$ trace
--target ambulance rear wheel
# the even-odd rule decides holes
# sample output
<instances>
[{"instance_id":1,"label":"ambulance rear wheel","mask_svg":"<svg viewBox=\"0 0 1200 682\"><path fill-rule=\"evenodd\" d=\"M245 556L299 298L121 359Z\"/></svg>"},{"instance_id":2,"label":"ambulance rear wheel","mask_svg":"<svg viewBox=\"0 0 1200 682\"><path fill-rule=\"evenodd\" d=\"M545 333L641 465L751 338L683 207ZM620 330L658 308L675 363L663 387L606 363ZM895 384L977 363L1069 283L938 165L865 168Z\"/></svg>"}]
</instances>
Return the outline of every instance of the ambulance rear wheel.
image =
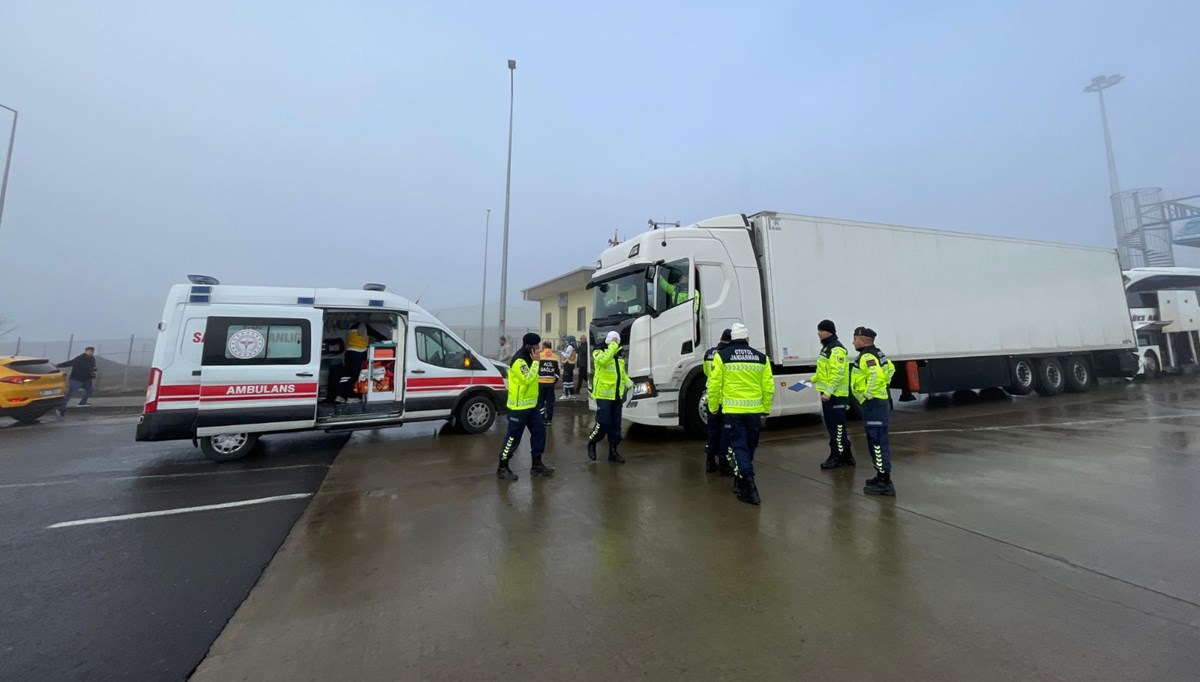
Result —
<instances>
[{"instance_id":1,"label":"ambulance rear wheel","mask_svg":"<svg viewBox=\"0 0 1200 682\"><path fill-rule=\"evenodd\" d=\"M258 434L236 433L230 433L200 438L200 450L209 459L218 462L227 462L239 460L249 455L256 445L258 440Z\"/></svg>"},{"instance_id":2,"label":"ambulance rear wheel","mask_svg":"<svg viewBox=\"0 0 1200 682\"><path fill-rule=\"evenodd\" d=\"M480 434L490 429L495 422L497 411L493 402L484 396L474 396L469 398L460 406L456 420L459 427L468 434Z\"/></svg>"}]
</instances>

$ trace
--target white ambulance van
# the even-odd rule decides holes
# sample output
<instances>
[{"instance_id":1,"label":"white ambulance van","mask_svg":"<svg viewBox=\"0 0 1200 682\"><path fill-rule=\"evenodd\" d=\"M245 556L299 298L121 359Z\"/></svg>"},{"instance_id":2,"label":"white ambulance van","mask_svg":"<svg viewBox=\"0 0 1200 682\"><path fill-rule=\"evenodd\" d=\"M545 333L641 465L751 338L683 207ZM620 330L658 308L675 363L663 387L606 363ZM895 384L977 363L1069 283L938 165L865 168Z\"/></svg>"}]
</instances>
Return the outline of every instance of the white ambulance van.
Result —
<instances>
[{"instance_id":1,"label":"white ambulance van","mask_svg":"<svg viewBox=\"0 0 1200 682\"><path fill-rule=\"evenodd\" d=\"M360 290L295 288L222 285L211 276L191 275L192 284L172 286L162 315L144 409L135 434L138 441L192 439L211 460L230 461L249 455L261 434L309 430L342 431L390 426L419 421L450 420L470 434L489 430L506 399L506 383L500 369L471 348L421 307L372 283ZM359 334L357 348L350 348L349 337ZM362 332L366 330L368 347L362 351Z\"/></svg>"}]
</instances>

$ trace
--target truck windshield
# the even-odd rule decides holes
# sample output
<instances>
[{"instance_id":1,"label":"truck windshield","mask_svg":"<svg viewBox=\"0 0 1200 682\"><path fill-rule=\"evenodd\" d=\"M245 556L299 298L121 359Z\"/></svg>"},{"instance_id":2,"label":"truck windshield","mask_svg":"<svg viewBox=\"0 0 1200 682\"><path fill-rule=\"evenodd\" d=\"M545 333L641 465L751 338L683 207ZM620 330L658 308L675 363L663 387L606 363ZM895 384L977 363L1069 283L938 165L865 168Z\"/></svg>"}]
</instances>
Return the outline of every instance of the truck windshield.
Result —
<instances>
[{"instance_id":1,"label":"truck windshield","mask_svg":"<svg viewBox=\"0 0 1200 682\"><path fill-rule=\"evenodd\" d=\"M638 316L649 312L646 305L648 291L652 290L653 282L646 279L644 271L635 271L596 285L593 315L595 319Z\"/></svg>"}]
</instances>

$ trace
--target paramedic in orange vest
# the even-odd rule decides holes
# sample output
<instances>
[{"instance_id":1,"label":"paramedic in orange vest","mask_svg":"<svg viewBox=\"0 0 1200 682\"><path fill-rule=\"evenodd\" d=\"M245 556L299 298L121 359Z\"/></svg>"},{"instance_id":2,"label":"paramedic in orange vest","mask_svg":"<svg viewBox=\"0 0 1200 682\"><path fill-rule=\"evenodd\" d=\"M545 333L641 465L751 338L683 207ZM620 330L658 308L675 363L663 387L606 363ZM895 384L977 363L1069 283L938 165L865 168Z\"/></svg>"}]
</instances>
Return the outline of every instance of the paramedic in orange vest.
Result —
<instances>
[{"instance_id":1,"label":"paramedic in orange vest","mask_svg":"<svg viewBox=\"0 0 1200 682\"><path fill-rule=\"evenodd\" d=\"M552 349L552 342L547 340L542 342L542 349L537 359L539 368L538 377L539 388L538 409L542 412L546 426L550 426L553 419L555 404L555 390L556 384L561 375L560 364L558 356Z\"/></svg>"}]
</instances>

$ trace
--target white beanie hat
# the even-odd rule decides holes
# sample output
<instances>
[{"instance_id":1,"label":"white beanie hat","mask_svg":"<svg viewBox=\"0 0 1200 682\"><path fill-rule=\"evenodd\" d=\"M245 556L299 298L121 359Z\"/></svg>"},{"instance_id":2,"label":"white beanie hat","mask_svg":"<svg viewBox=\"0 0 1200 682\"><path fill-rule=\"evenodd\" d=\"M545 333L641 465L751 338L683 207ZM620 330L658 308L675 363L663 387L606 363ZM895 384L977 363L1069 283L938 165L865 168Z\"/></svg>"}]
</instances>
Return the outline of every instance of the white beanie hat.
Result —
<instances>
[{"instance_id":1,"label":"white beanie hat","mask_svg":"<svg viewBox=\"0 0 1200 682\"><path fill-rule=\"evenodd\" d=\"M740 323L734 323L731 327L731 339L736 340L745 340L749 338L749 331L747 327Z\"/></svg>"},{"instance_id":2,"label":"white beanie hat","mask_svg":"<svg viewBox=\"0 0 1200 682\"><path fill-rule=\"evenodd\" d=\"M609 331L605 338L605 344L614 343L620 343L620 334L616 331Z\"/></svg>"}]
</instances>

